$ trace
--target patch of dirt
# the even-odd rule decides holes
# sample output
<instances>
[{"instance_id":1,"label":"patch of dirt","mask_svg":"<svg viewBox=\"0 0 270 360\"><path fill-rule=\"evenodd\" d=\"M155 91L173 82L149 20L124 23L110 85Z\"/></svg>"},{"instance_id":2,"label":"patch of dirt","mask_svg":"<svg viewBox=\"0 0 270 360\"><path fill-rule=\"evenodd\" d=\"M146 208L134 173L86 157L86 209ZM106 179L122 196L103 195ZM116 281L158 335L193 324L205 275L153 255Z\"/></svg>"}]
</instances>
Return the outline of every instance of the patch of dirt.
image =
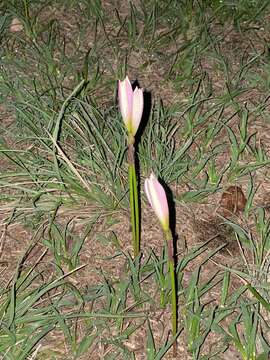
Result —
<instances>
[{"instance_id":1,"label":"patch of dirt","mask_svg":"<svg viewBox=\"0 0 270 360\"><path fill-rule=\"evenodd\" d=\"M206 203L179 203L176 208L176 227L178 255L179 260L187 250L207 242L210 251L225 243L227 245L212 258L202 266L200 277L201 281L206 281L215 273L220 270L220 265L235 267L242 263L241 252L233 234L225 227L219 215L219 205L228 186L241 186L244 196L247 196L249 177L245 176L232 185L227 178L222 182L220 192L209 196ZM122 256L110 258L118 249L109 241L102 243L98 236L114 232L120 241L121 249L126 253L132 253L128 211L117 214L117 223L108 229L105 218L98 222L88 237L80 254L80 263L87 266L73 275L69 281L83 289L104 281L104 275L117 279L125 275L126 267L126 259ZM185 94L174 90L174 79L164 82L164 77L169 69L164 57L153 54L149 60L149 52L135 50L129 52L128 70L130 78L139 80L141 86L150 91L155 99L161 98L166 105L183 101ZM31 240L32 232L19 224L11 224L7 227L7 218L3 216L1 222L1 234L0 285L5 288L10 282L18 260ZM230 27L220 49L230 60L232 72L236 74L239 70L241 63L239 56L240 51L245 54L251 51L263 52L262 43L250 41L256 39L257 34L250 35L252 39ZM142 249L152 249L159 255L165 242L157 219L146 204L142 204ZM78 20L73 13L68 14L63 10L50 7L41 17L41 21L48 22L54 17L59 21L59 28L68 41L68 51L73 52L75 41L83 41L78 36ZM220 59L202 57L199 70L205 71L211 80L214 95L222 94L226 86L226 77L223 69L220 65ZM165 311L153 310L149 317L157 345L162 344L170 331L170 314L168 306ZM254 183L258 188L254 198L254 206L264 206L268 212L270 191L269 168L263 168L254 174ZM254 116L249 126L249 132L257 134L257 144L261 144L268 155L270 150L270 124L261 116ZM147 328L145 324L124 344L136 353L136 359L145 359ZM61 359L69 355L64 343L61 334L56 331L40 346L45 348L53 347L62 351ZM230 208L228 213L224 214L240 225L254 231L254 221L247 222L242 215L243 205L237 213ZM206 255L202 254L187 266L184 273L183 284L187 286L198 264L203 262ZM101 359L110 351L110 347L96 344L84 358L86 359ZM247 105L259 102L263 95L260 89L250 89L241 98L242 103L247 102ZM179 338L179 359L193 359L186 351L186 334L182 333ZM90 26L84 36L88 41L81 50L80 56L93 46L94 35ZM217 159L217 165L220 170L230 161L230 153L228 147ZM220 283L203 300L206 305L209 301L218 302L220 295ZM103 57L111 60L114 73L121 62L108 48ZM235 360L240 358L235 349L229 348L223 356L223 360ZM27 260L28 265L35 262L43 248L39 243L34 254L30 254ZM215 334L209 337L203 349L205 353L218 341ZM166 50L173 55L183 42L183 38L179 37L173 46ZM8 127L13 117L2 112L1 119L5 120ZM238 288L240 281L234 277L231 284L231 292ZM229 125L237 132L236 125L239 119L235 115ZM104 87L100 91L108 103L107 92L112 90ZM50 261L48 256L41 265L49 271ZM121 6L121 16L126 16L129 12L126 6ZM231 116L235 109L231 107L226 109L224 116ZM104 1L104 6L115 7L119 2L113 3ZM8 162L0 158L0 165L4 168L8 167ZM82 229L79 218L76 233L81 235ZM222 138L224 134L222 131L215 140L215 146ZM163 359L171 359L172 355L170 351ZM270 112L270 106L267 102L264 110ZM186 189L176 189L179 194ZM85 328L81 323L81 334ZM111 75L104 65L104 71ZM107 329L109 334L115 329ZM123 52L128 45L124 43ZM108 24L108 33L112 30ZM244 79L240 85L246 85ZM90 209L88 218L92 218ZM217 25L214 31L218 31ZM246 154L247 160L250 154ZM72 220L76 223L76 217Z\"/></svg>"}]
</instances>

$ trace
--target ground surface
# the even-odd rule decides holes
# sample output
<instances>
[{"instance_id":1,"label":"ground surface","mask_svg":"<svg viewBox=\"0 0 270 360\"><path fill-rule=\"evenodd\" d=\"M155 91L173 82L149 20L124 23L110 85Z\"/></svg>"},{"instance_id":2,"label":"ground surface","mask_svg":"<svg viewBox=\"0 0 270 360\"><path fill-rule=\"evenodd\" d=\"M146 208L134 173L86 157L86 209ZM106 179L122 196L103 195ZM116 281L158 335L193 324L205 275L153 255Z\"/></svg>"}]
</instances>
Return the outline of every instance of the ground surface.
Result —
<instances>
[{"instance_id":1,"label":"ground surface","mask_svg":"<svg viewBox=\"0 0 270 360\"><path fill-rule=\"evenodd\" d=\"M270 11L267 2L241 2L233 6L224 2L133 1L128 4L120 1L74 1L45 4L34 0L30 5L5 2L2 6L1 49L1 135L0 139L1 193L0 312L1 316L0 355L5 359L172 359L172 350L167 344L171 338L170 285L166 276L166 254L163 237L158 221L146 201L143 190L144 179L153 170L166 185L167 193L174 210L171 214L177 255L179 331L177 359L260 359L268 359L269 325L269 193L270 108L269 91L270 59L269 55ZM132 261L132 236L129 216L125 132L117 106L116 83L126 75L138 82L145 92L145 111L137 146L141 200L141 260ZM165 301L160 302L165 287Z\"/></svg>"}]
</instances>

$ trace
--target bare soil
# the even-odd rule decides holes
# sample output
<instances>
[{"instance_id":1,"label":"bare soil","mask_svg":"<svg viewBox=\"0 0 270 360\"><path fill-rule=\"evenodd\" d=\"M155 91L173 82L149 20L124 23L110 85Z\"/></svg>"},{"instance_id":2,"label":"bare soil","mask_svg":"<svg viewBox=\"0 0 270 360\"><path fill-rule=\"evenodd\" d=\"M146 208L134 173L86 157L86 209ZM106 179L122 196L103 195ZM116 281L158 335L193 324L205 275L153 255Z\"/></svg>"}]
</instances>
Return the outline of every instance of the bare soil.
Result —
<instances>
[{"instance_id":1,"label":"bare soil","mask_svg":"<svg viewBox=\"0 0 270 360\"><path fill-rule=\"evenodd\" d=\"M199 244L209 241L209 250L226 243L226 247L201 267L201 281L207 280L211 275L219 270L220 266L237 267L242 263L241 252L232 234L223 227L220 217L220 202L223 194L229 186L239 186L247 197L248 176L235 184L222 183L220 191L200 203L176 203L176 226L178 257ZM113 278L121 278L125 271L126 261L124 257L107 260L117 250L113 244L103 244L97 238L98 234L113 230L121 242L121 247L124 252L131 252L131 237L128 212L123 211L116 215L118 222L108 229L106 221L99 221L89 235L80 254L80 262L87 266L72 276L70 281L82 289L90 285L97 284L103 280L101 271ZM129 78L138 79L141 86L151 93L154 99L161 98L165 105L183 101L185 94L174 90L173 81L163 81L167 69L163 57L149 58L148 53L143 51L129 53ZM33 236L31 230L17 222L9 224L8 219L13 210L11 205L2 204L1 231L0 283L2 288L9 285L18 262ZM232 72L237 71L240 63L239 54L251 51L263 51L262 44L254 41L260 30L248 36L241 34L231 27L222 44L222 52L226 54L232 67ZM163 245L163 238L156 218L146 204L142 203L142 250L153 249L159 255ZM258 188L254 200L254 205L269 208L270 181L268 167L257 171L253 179ZM151 314L150 319L157 345L161 344L170 332L170 317L169 308L165 311L157 310ZM46 21L54 17L59 21L61 31L74 40L76 36L77 26L74 17L51 7L43 16ZM263 118L254 117L249 126L249 134L256 132L258 143L262 144L268 155L270 150L270 122ZM224 90L225 79L222 70L216 70L215 59L211 64L208 58L201 62L201 70L206 71L212 82L216 95ZM138 360L146 359L146 326L142 326L125 344L129 349L134 350ZM69 351L61 334L56 331L41 343L41 348L59 349L59 360L67 358ZM102 359L110 352L110 348L96 343L82 359ZM182 332L178 341L178 359L193 359L187 351L186 334ZM231 212L228 216L254 233L254 222L246 223L242 215L242 208L237 213ZM258 89L254 89L243 96L243 101L248 105L265 97ZM205 255L201 255L196 261L190 263L184 274L184 286L188 282L197 265L203 261ZM35 250L26 258L26 265L34 264L45 247L38 241ZM212 289L204 300L205 304L218 302L220 295L220 285ZM201 352L207 354L209 350L218 344L219 338L212 334L207 340ZM235 360L241 358L232 346L221 357L225 360ZM77 228L77 235L82 231L82 216L72 214L71 218ZM221 168L230 158L229 148L219 159ZM1 110L1 120L10 125L13 117ZM50 267L50 255L44 258L39 266ZM231 292L238 288L240 279L234 278L231 285ZM188 189L175 185L175 193L179 195ZM0 162L2 170L9 166L9 162L1 157ZM88 46L93 43L93 34L87 34ZM229 124L236 127L238 120L236 115ZM127 14L127 8L121 5L121 16ZM64 222L70 218L65 214L57 220ZM113 67L117 65L108 50L107 57L113 61ZM104 1L105 8L115 6L110 2ZM184 40L180 38L175 44L176 49ZM163 359L173 359L170 351ZM269 100L265 110L269 115L270 107ZM112 334L115 329L108 329L108 334ZM89 220L93 209L89 208ZM171 48L166 50L173 53L175 49ZM81 212L86 215L86 209L82 208ZM81 333L85 329L81 323ZM144 70L140 70L145 63ZM216 27L215 31L221 30ZM101 96L107 97L105 93Z\"/></svg>"}]
</instances>

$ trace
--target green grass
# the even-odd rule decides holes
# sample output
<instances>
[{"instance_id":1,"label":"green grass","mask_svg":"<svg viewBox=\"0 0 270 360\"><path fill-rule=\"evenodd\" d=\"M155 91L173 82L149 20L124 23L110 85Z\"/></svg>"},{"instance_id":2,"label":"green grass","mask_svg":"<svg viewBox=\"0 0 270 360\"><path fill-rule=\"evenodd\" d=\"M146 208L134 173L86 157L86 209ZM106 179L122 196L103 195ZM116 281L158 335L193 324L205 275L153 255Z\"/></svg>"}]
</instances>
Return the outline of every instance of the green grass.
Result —
<instances>
[{"instance_id":1,"label":"green grass","mask_svg":"<svg viewBox=\"0 0 270 360\"><path fill-rule=\"evenodd\" d=\"M268 1L162 1L153 0L132 2L119 9L113 1L106 5L99 1L3 1L0 5L0 108L0 193L3 235L2 260L9 259L3 239L9 234L14 244L20 244L21 258L0 276L0 357L7 359L85 359L136 359L140 354L150 360L170 357L173 339L169 331L171 286L166 267L168 255L163 247L151 249L151 239L146 235L142 257L134 260L128 252L128 230L118 233L118 225L128 229L127 214L129 208L127 154L125 129L117 104L116 80L123 78L126 73L148 91L152 91L139 134L137 148L141 205L146 206L143 190L144 179L153 171L166 184L170 201L177 210L185 208L193 211L209 202L229 185L246 184L247 203L244 212L240 216L219 217L217 221L240 247L234 259L217 260L217 256L226 246L222 243L213 246L208 236L193 243L186 237L187 249L183 246L184 239L179 233L176 270L178 290L178 342L184 350L179 356L202 360L211 359L225 359L228 347L238 353L243 360L262 360L268 358L269 348L269 220L268 205L256 200L262 184L268 182L269 154L264 132L256 130L256 124L267 127L269 122L268 98L270 61L267 38L269 12ZM88 249L94 244L103 252L94 255L99 265L93 269ZM24 31L10 32L10 22L15 17L23 24ZM33 235L17 239L16 226L21 226ZM145 225L148 219L141 219L145 234L161 238ZM185 218L177 219L181 226L185 227Z\"/></svg>"}]
</instances>

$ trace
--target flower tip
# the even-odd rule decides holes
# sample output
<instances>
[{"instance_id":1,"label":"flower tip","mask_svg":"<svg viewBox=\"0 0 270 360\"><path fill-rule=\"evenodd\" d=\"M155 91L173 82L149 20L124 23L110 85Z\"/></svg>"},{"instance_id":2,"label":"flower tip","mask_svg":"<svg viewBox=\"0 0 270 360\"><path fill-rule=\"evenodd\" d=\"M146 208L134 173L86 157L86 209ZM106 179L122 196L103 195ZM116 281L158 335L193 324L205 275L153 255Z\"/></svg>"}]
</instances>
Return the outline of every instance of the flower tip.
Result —
<instances>
[{"instance_id":1,"label":"flower tip","mask_svg":"<svg viewBox=\"0 0 270 360\"><path fill-rule=\"evenodd\" d=\"M128 75L127 77L127 74L123 80L118 80L119 82L120 83L124 85L124 84L132 86L131 85Z\"/></svg>"}]
</instances>

